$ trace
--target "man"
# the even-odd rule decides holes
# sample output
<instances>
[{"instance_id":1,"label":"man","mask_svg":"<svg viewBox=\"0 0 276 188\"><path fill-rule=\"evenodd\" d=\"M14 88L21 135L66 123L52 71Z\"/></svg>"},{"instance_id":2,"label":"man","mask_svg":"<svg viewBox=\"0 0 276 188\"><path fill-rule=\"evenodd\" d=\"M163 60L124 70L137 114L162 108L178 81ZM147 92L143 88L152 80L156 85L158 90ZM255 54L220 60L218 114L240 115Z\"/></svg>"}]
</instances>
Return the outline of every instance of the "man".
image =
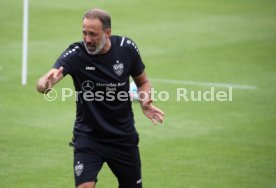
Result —
<instances>
[{"instance_id":1,"label":"man","mask_svg":"<svg viewBox=\"0 0 276 188\"><path fill-rule=\"evenodd\" d=\"M69 73L73 80L77 96L76 104L77 108L76 117L73 134L75 182L77 188L94 188L97 180L97 176L104 162L106 162L118 180L119 188L142 188L141 169L141 165L138 144L139 141L138 134L134 126L134 119L129 96L122 93L129 91L129 78L131 75L137 86L140 93L140 102L143 113L155 124L162 123L164 114L161 110L152 105L150 93L151 87L144 70L145 66L142 62L137 46L133 41L125 37L111 36L111 19L108 13L99 9L94 9L89 11L84 15L82 25L83 41L72 44L58 59L50 71L37 81L37 90L41 93L47 92L65 76Z\"/></svg>"}]
</instances>

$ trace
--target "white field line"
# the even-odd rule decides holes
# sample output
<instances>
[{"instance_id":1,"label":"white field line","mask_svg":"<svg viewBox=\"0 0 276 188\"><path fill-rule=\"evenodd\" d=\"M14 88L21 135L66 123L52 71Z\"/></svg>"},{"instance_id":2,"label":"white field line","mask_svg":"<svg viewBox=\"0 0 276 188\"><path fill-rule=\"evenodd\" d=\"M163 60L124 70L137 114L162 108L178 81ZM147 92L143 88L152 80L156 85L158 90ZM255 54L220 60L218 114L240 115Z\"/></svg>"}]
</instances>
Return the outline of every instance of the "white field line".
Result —
<instances>
[{"instance_id":1,"label":"white field line","mask_svg":"<svg viewBox=\"0 0 276 188\"><path fill-rule=\"evenodd\" d=\"M154 82L170 84L188 85L200 86L215 87L227 88L232 87L234 89L252 90L256 90L257 88L257 86L252 85L248 85L234 84L228 83L210 82L199 82L195 81L181 80L163 79L155 78L150 78L150 81Z\"/></svg>"}]
</instances>

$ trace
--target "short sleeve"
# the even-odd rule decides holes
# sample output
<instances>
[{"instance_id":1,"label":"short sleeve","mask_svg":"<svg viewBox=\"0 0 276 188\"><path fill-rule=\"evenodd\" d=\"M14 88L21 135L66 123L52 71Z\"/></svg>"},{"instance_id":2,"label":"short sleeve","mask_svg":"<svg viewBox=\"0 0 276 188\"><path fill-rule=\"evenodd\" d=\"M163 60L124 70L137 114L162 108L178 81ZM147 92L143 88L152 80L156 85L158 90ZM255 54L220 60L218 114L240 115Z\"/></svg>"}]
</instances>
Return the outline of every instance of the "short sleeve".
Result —
<instances>
[{"instance_id":1,"label":"short sleeve","mask_svg":"<svg viewBox=\"0 0 276 188\"><path fill-rule=\"evenodd\" d=\"M138 76L143 73L143 72L145 68L145 66L140 55L140 54L139 50L137 46L132 40L128 39L126 39L126 44L131 53L133 61L132 67L130 73L131 76L134 77Z\"/></svg>"},{"instance_id":2,"label":"short sleeve","mask_svg":"<svg viewBox=\"0 0 276 188\"><path fill-rule=\"evenodd\" d=\"M73 59L76 52L79 48L77 45L72 44L64 51L56 61L54 65L53 64L53 68L60 69L58 68L63 67L63 73L62 71L63 76L66 76L68 74L72 75L73 74L73 70L72 65Z\"/></svg>"}]
</instances>

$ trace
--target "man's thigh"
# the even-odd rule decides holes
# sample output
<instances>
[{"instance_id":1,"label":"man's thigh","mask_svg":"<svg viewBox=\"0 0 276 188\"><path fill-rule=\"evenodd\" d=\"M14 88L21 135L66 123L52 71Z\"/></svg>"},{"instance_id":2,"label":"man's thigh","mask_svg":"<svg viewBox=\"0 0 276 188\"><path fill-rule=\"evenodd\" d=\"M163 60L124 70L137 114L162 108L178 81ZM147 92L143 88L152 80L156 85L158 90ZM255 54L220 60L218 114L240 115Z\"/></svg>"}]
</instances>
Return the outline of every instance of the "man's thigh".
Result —
<instances>
[{"instance_id":1,"label":"man's thigh","mask_svg":"<svg viewBox=\"0 0 276 188\"><path fill-rule=\"evenodd\" d=\"M119 185L119 188L141 188L142 186L141 167L141 163L139 151L138 147L134 147L136 148L126 148L112 149L106 161L109 167L115 175L117 177Z\"/></svg>"},{"instance_id":2,"label":"man's thigh","mask_svg":"<svg viewBox=\"0 0 276 188\"><path fill-rule=\"evenodd\" d=\"M75 183L76 187L84 183L91 182L96 182L97 180L97 176L103 165L104 161L103 157L100 154L93 150L89 148L75 148L74 151L74 167Z\"/></svg>"}]
</instances>

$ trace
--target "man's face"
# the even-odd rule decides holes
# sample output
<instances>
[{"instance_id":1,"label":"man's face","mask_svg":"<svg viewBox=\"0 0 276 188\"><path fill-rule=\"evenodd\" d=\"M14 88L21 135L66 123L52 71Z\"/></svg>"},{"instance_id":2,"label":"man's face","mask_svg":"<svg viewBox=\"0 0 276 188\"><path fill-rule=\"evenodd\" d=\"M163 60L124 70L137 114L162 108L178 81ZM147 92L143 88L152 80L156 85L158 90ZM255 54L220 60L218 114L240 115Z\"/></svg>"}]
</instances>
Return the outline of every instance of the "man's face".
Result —
<instances>
[{"instance_id":1,"label":"man's face","mask_svg":"<svg viewBox=\"0 0 276 188\"><path fill-rule=\"evenodd\" d=\"M86 17L83 21L82 30L83 36L83 40L86 46L88 53L92 55L98 54L103 48L104 47L109 36L109 33L110 29L108 29L105 31L103 30L101 21L98 19L86 19Z\"/></svg>"}]
</instances>

